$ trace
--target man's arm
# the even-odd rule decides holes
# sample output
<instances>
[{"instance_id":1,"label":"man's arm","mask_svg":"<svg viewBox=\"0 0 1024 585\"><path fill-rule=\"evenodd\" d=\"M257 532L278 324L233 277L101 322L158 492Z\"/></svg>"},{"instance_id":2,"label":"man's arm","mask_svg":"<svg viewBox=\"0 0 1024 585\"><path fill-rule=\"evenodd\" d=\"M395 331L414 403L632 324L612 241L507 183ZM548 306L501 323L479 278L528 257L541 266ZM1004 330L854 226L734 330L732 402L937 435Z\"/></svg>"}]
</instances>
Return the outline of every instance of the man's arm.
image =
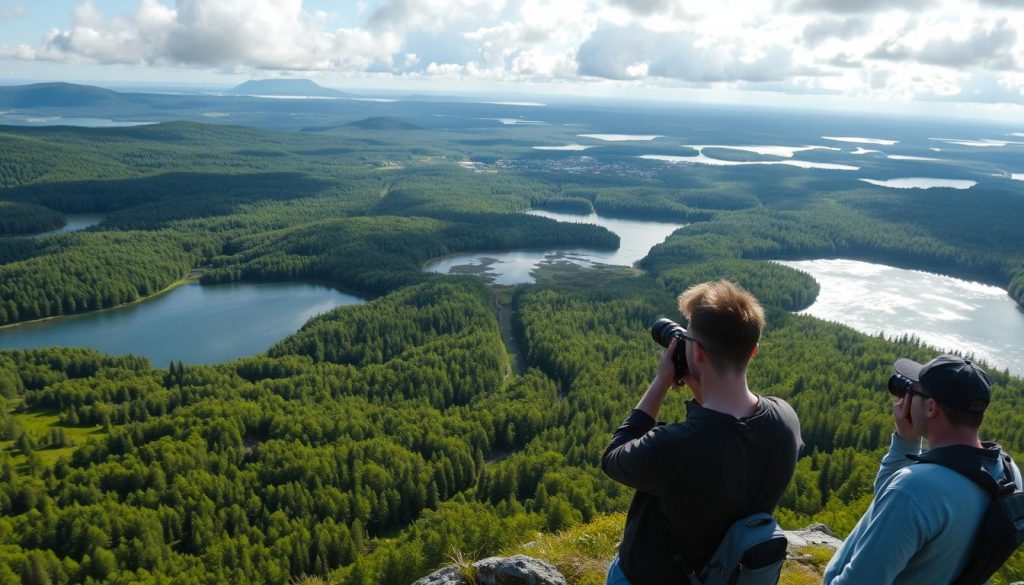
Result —
<instances>
[{"instance_id":1,"label":"man's arm","mask_svg":"<svg viewBox=\"0 0 1024 585\"><path fill-rule=\"evenodd\" d=\"M679 340L674 337L664 352L659 362L656 375L635 408L647 414L652 420L656 420L665 397L672 386L676 385L675 365L671 359L677 349Z\"/></svg>"},{"instance_id":2,"label":"man's arm","mask_svg":"<svg viewBox=\"0 0 1024 585\"><path fill-rule=\"evenodd\" d=\"M893 405L892 409L897 431L893 433L889 450L883 458L872 490L876 497L889 478L900 469L914 463L907 458L905 454L912 454L916 455L921 453L921 435L914 429L911 417L911 405L912 397L909 393Z\"/></svg>"},{"instance_id":3,"label":"man's arm","mask_svg":"<svg viewBox=\"0 0 1024 585\"><path fill-rule=\"evenodd\" d=\"M656 418L667 392L674 384L675 369L671 359L679 341L674 338L660 360L656 376L634 409L614 434L602 457L602 469L611 478L630 487L650 493L656 492L660 477L663 473L664 454L657 447L657 433L649 433L656 426Z\"/></svg>"},{"instance_id":4,"label":"man's arm","mask_svg":"<svg viewBox=\"0 0 1024 585\"><path fill-rule=\"evenodd\" d=\"M895 579L904 569L910 560L929 538L925 514L920 508L913 494L901 487L890 486L877 495L869 512L871 516L862 518L860 522L865 523L863 531L858 533L853 549L846 558L846 564L841 567L828 566L822 585L853 585L893 583Z\"/></svg>"},{"instance_id":5,"label":"man's arm","mask_svg":"<svg viewBox=\"0 0 1024 585\"><path fill-rule=\"evenodd\" d=\"M892 435L889 450L882 458L879 470L874 483L873 493L877 498L885 483L898 471L914 462L907 458L905 454L921 454L921 439L909 440L903 438L895 431Z\"/></svg>"}]
</instances>

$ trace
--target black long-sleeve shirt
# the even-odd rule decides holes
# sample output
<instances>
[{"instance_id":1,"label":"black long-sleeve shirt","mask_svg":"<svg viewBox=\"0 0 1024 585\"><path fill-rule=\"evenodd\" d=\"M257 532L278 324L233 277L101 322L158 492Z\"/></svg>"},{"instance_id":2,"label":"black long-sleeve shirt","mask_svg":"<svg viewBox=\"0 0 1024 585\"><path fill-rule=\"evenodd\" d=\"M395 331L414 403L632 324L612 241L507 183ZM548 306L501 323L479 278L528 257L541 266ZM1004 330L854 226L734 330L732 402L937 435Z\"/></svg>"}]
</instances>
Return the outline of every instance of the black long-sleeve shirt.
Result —
<instances>
[{"instance_id":1,"label":"black long-sleeve shirt","mask_svg":"<svg viewBox=\"0 0 1024 585\"><path fill-rule=\"evenodd\" d=\"M686 582L682 572L701 569L711 557L730 525L740 518L756 512L773 512L792 478L802 442L798 419L790 404L776 397L760 397L755 414L739 419L688 401L686 422L679 424L659 425L643 411L634 410L615 433L603 456L602 468L612 478L637 490L629 509L619 553L621 567L632 585L675 585Z\"/></svg>"}]
</instances>

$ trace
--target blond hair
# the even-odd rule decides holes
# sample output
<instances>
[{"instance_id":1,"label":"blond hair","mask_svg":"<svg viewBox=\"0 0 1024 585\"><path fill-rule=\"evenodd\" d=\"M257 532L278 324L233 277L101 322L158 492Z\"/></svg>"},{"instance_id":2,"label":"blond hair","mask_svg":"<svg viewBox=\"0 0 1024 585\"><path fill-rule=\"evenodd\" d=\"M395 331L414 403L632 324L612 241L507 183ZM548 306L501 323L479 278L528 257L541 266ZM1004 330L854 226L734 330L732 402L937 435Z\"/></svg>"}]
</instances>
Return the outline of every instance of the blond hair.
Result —
<instances>
[{"instance_id":1,"label":"blond hair","mask_svg":"<svg viewBox=\"0 0 1024 585\"><path fill-rule=\"evenodd\" d=\"M695 285L689 288L678 297L679 310L689 321L689 327L700 340L705 351L711 355L713 363L717 369L744 370L757 345L765 325L764 311L756 297L738 285L727 280L719 280Z\"/></svg>"}]
</instances>

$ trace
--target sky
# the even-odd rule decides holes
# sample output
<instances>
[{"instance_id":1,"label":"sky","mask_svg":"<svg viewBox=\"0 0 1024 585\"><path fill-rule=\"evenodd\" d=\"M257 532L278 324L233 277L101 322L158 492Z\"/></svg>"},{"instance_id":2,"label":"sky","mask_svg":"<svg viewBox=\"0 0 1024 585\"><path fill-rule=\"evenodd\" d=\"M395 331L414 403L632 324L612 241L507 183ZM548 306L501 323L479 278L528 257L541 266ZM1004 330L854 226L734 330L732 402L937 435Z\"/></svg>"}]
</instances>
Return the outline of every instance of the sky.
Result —
<instances>
[{"instance_id":1,"label":"sky","mask_svg":"<svg viewBox=\"0 0 1024 585\"><path fill-rule=\"evenodd\" d=\"M745 103L855 104L907 110L945 108L1018 116L1024 114L1024 0L535 0L0 0L0 83L47 81L230 86L252 78L293 77L313 79L326 87L424 91L458 90L611 96L620 95Z\"/></svg>"}]
</instances>

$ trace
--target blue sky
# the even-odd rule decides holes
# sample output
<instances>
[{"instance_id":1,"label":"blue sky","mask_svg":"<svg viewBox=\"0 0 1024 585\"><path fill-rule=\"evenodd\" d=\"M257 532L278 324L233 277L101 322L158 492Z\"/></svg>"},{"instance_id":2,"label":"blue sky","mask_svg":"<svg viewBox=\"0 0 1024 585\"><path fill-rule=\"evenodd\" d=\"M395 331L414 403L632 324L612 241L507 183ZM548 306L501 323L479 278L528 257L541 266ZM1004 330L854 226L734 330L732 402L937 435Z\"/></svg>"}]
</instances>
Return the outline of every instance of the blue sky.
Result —
<instances>
[{"instance_id":1,"label":"blue sky","mask_svg":"<svg viewBox=\"0 0 1024 585\"><path fill-rule=\"evenodd\" d=\"M720 0L700 3L681 0L0 0L0 83L59 80L105 84L170 83L230 86L246 79L285 76L311 78L330 87L450 91L454 89L639 96L667 99L822 105L987 112L992 115L1024 114L1024 0Z\"/></svg>"}]
</instances>

